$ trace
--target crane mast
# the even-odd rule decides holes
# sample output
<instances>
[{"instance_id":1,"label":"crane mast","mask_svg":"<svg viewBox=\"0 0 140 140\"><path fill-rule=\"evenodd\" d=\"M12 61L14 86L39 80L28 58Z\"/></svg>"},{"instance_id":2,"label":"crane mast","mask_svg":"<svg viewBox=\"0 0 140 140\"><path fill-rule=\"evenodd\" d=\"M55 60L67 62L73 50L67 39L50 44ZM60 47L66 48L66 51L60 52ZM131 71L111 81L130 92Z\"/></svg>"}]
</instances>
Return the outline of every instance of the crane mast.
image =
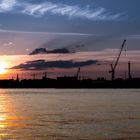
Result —
<instances>
[{"instance_id":1,"label":"crane mast","mask_svg":"<svg viewBox=\"0 0 140 140\"><path fill-rule=\"evenodd\" d=\"M112 63L111 66L111 71L108 72L112 74L111 75L112 82L115 78L115 71L119 61L122 51L126 42L126 40L124 40L119 52L118 56L114 65Z\"/></svg>"}]
</instances>

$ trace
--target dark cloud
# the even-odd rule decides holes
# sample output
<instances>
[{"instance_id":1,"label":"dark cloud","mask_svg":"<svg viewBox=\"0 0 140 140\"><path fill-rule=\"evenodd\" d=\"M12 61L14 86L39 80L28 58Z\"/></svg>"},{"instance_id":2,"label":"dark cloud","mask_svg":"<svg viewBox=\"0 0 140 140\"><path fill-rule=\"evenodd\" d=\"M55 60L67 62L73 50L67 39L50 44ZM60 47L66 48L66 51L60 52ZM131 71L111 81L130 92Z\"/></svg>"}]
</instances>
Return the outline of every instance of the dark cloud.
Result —
<instances>
[{"instance_id":1,"label":"dark cloud","mask_svg":"<svg viewBox=\"0 0 140 140\"><path fill-rule=\"evenodd\" d=\"M53 50L48 50L47 47L49 45L45 44L44 43L43 47L39 48L37 48L30 53L29 55L45 54L59 54L57 53L61 54L74 53L78 51L79 49L84 47L84 44L79 44L75 45L77 44L68 45L67 47L52 49Z\"/></svg>"},{"instance_id":2,"label":"dark cloud","mask_svg":"<svg viewBox=\"0 0 140 140\"><path fill-rule=\"evenodd\" d=\"M42 54L46 54L47 52L46 48L38 48L34 50L28 55L31 55Z\"/></svg>"},{"instance_id":3,"label":"dark cloud","mask_svg":"<svg viewBox=\"0 0 140 140\"><path fill-rule=\"evenodd\" d=\"M15 69L26 70L44 70L48 68L71 68L82 67L87 66L94 65L98 64L98 61L96 60L80 61L76 62L71 60L67 60L63 61L62 60L56 61L50 61L40 60L36 60L34 61L28 61L25 63L12 67L11 69Z\"/></svg>"},{"instance_id":4,"label":"dark cloud","mask_svg":"<svg viewBox=\"0 0 140 140\"><path fill-rule=\"evenodd\" d=\"M56 54L61 53L62 54L71 53L70 50L69 50L65 48L56 49L52 50L46 50L46 48L38 48L34 50L28 55L32 55L43 54L49 54L53 53Z\"/></svg>"}]
</instances>

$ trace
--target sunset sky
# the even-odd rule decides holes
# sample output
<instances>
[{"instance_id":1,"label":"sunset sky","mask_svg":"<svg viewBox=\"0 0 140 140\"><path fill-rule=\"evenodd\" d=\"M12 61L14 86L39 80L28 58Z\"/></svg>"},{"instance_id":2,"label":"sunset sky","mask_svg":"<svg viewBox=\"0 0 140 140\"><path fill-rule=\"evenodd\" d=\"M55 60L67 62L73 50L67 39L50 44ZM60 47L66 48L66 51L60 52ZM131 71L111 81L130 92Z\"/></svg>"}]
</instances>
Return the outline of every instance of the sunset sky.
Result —
<instances>
[{"instance_id":1,"label":"sunset sky","mask_svg":"<svg viewBox=\"0 0 140 140\"><path fill-rule=\"evenodd\" d=\"M0 74L0 78L11 78L15 73L19 73L23 77L27 75L31 77L31 73L43 73L45 70L51 76L58 76L66 74L70 75L75 73L78 67L81 67L82 75L84 77L91 75L95 78L100 76L111 77L108 73L110 69L110 65L116 58L119 50L124 39L128 40L127 41L118 66L118 76L124 77L125 72L127 72L127 62L132 61L132 71L134 76L140 76L140 13L140 0L0 0ZM33 55L28 55L31 53L38 48L37 53ZM44 48L48 53L42 54L44 52L39 48ZM65 49L69 51L67 54L63 52ZM62 52L55 53L59 50Z\"/></svg>"}]
</instances>

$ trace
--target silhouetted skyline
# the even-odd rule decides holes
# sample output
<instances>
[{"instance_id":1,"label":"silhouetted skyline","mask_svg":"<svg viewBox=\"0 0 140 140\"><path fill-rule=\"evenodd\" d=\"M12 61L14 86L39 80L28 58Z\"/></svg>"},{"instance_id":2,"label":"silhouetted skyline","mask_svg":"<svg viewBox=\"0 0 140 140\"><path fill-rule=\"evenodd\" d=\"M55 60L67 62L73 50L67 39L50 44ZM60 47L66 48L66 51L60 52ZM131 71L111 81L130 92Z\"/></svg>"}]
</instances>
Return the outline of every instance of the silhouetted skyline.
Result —
<instances>
[{"instance_id":1,"label":"silhouetted skyline","mask_svg":"<svg viewBox=\"0 0 140 140\"><path fill-rule=\"evenodd\" d=\"M131 0L83 0L68 0L70 1L62 0L38 0L40 1L32 0L26 0L22 1L18 0L1 0L0 3L0 63L3 70L0 70L0 79L7 78L14 73L18 73L21 75L28 72L32 73L48 71L56 74L55 77L57 77L56 73L65 75L69 73L73 74L78 67L82 67L82 71L90 77L96 78L100 76L103 77L110 78L110 74L107 73L110 69L110 64L115 61L123 40L126 39L127 41L119 61L116 72L117 77L125 77L125 73L127 72L127 65L130 60L132 64L132 72L135 77L140 77L140 48L139 50L140 42L140 19L139 10L140 1L138 0L133 1Z\"/></svg>"}]
</instances>

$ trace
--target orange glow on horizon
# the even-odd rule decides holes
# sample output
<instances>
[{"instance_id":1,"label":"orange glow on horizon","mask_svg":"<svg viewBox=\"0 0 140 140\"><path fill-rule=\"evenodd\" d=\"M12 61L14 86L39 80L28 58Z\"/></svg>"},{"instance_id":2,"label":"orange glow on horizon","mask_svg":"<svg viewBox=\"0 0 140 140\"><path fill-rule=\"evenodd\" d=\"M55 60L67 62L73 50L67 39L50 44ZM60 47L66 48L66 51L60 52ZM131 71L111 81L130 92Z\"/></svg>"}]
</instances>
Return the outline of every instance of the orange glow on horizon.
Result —
<instances>
[{"instance_id":1,"label":"orange glow on horizon","mask_svg":"<svg viewBox=\"0 0 140 140\"><path fill-rule=\"evenodd\" d=\"M3 61L0 61L0 74L5 74L7 71L7 63Z\"/></svg>"}]
</instances>

